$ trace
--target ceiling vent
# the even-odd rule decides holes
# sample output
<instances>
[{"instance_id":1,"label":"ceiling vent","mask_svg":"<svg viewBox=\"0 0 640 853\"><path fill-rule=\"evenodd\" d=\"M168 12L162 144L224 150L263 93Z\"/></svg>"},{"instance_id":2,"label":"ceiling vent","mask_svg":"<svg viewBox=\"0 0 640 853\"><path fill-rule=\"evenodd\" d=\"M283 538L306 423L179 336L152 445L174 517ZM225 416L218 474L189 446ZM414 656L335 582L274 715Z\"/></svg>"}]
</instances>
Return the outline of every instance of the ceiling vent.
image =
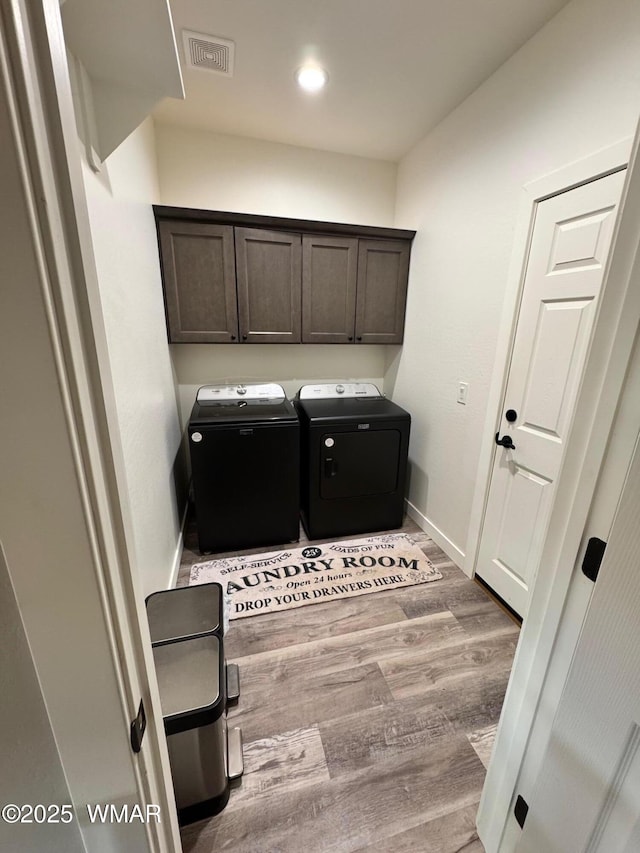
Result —
<instances>
[{"instance_id":1,"label":"ceiling vent","mask_svg":"<svg viewBox=\"0 0 640 853\"><path fill-rule=\"evenodd\" d=\"M235 42L218 36L214 36L183 30L182 32L186 63L188 67L200 69L227 76L233 76L234 64Z\"/></svg>"}]
</instances>

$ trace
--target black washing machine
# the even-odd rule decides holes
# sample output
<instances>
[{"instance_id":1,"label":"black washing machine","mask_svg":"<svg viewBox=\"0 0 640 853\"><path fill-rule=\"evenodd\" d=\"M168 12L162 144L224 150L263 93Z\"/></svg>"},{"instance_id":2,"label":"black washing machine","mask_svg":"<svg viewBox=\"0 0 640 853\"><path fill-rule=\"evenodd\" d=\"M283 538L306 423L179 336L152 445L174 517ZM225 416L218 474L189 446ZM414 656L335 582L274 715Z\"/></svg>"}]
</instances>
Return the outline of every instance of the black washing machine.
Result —
<instances>
[{"instance_id":1,"label":"black washing machine","mask_svg":"<svg viewBox=\"0 0 640 853\"><path fill-rule=\"evenodd\" d=\"M189 420L188 429L197 530L200 550L204 552L247 548L299 539L299 424L297 414L280 385L270 384L210 385L200 388Z\"/></svg>"},{"instance_id":2,"label":"black washing machine","mask_svg":"<svg viewBox=\"0 0 640 853\"><path fill-rule=\"evenodd\" d=\"M411 419L409 413L383 396L374 384L345 382L339 384L302 386L295 401L301 425L301 515L309 538L313 539L398 528L403 522L408 449Z\"/></svg>"}]
</instances>

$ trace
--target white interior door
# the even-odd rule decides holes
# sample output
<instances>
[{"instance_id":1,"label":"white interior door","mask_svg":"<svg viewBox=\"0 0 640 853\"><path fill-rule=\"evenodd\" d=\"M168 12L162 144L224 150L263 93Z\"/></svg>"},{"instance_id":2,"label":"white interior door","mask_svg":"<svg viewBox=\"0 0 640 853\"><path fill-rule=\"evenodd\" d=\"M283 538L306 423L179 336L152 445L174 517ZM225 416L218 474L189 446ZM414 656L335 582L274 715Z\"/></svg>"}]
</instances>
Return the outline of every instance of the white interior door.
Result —
<instances>
[{"instance_id":1,"label":"white interior door","mask_svg":"<svg viewBox=\"0 0 640 853\"><path fill-rule=\"evenodd\" d=\"M614 522L608 546L553 726L549 743L531 801L522 836L517 848L518 853L634 853L640 850L640 624L638 620L640 609L640 524L640 450L637 445L635 454Z\"/></svg>"},{"instance_id":2,"label":"white interior door","mask_svg":"<svg viewBox=\"0 0 640 853\"><path fill-rule=\"evenodd\" d=\"M505 443L496 449L476 571L518 614L525 615L529 591L537 570L554 491L570 427L596 311L625 174L623 170L539 202L526 268L524 287L498 437Z\"/></svg>"}]
</instances>

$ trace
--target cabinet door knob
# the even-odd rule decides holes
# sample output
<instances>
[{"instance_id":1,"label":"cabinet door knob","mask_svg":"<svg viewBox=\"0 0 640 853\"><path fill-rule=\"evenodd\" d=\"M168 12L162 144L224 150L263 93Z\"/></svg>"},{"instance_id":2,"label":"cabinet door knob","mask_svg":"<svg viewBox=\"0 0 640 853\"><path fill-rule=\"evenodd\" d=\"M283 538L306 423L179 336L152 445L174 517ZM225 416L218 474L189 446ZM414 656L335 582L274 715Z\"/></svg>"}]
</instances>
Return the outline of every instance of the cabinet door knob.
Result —
<instances>
[{"instance_id":1,"label":"cabinet door knob","mask_svg":"<svg viewBox=\"0 0 640 853\"><path fill-rule=\"evenodd\" d=\"M245 334L243 334L242 337L243 340L247 340L247 335Z\"/></svg>"},{"instance_id":2,"label":"cabinet door knob","mask_svg":"<svg viewBox=\"0 0 640 853\"><path fill-rule=\"evenodd\" d=\"M357 336L357 341L362 341L362 336Z\"/></svg>"},{"instance_id":3,"label":"cabinet door knob","mask_svg":"<svg viewBox=\"0 0 640 853\"><path fill-rule=\"evenodd\" d=\"M231 340L236 340L236 336L234 335L229 336L231 337Z\"/></svg>"},{"instance_id":4,"label":"cabinet door knob","mask_svg":"<svg viewBox=\"0 0 640 853\"><path fill-rule=\"evenodd\" d=\"M353 341L353 336L349 336L348 339L350 342Z\"/></svg>"}]
</instances>

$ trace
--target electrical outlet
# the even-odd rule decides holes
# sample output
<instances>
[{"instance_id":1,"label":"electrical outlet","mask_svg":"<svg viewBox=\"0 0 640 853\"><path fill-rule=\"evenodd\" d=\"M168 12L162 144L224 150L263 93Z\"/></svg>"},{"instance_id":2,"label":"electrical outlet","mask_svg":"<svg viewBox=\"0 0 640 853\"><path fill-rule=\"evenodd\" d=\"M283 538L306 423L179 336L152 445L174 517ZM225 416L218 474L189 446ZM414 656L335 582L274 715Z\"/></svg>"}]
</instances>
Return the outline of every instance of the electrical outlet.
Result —
<instances>
[{"instance_id":1,"label":"electrical outlet","mask_svg":"<svg viewBox=\"0 0 640 853\"><path fill-rule=\"evenodd\" d=\"M466 405L467 401L468 389L468 383L462 381L458 383L457 397L457 401L459 404Z\"/></svg>"}]
</instances>

